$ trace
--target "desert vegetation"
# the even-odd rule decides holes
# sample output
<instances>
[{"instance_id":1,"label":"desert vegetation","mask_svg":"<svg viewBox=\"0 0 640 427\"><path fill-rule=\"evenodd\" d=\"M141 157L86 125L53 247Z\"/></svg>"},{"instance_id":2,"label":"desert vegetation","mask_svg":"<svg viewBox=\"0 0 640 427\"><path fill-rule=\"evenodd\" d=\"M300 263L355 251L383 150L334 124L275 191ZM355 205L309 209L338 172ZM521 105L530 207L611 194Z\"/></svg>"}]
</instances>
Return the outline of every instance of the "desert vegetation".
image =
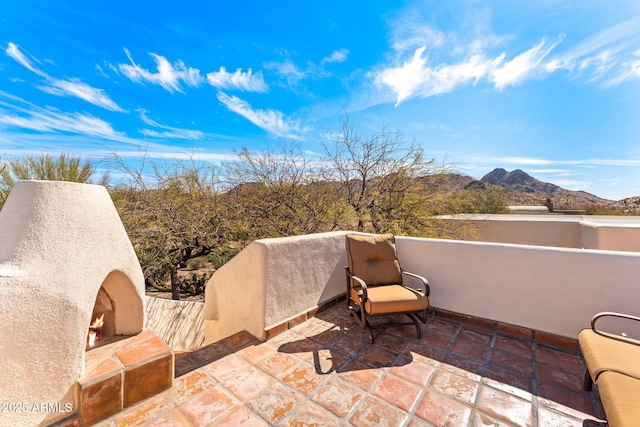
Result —
<instances>
[{"instance_id":1,"label":"desert vegetation","mask_svg":"<svg viewBox=\"0 0 640 427\"><path fill-rule=\"evenodd\" d=\"M422 150L416 143L405 141L398 132L391 132L384 128L374 134L365 134L358 125L345 120L336 136L322 143L322 152L310 155L296 142L282 139L276 147L257 152L241 148L233 160L217 164L201 162L194 159L167 161L142 152L134 165L114 153L98 162L106 172L95 182L97 161L61 154L58 158L48 155L23 157L0 162L0 205L4 202L14 182L19 179L41 179L97 183L107 187L140 260L148 286L162 290L171 290L174 300L184 293L198 294L203 291L208 276L198 268L184 274L186 268L207 260L217 269L253 240L338 230L355 230L369 232L444 238L467 237L474 232L467 223L438 221L434 216L461 212L494 213L505 210L505 193L499 189L484 190L462 189L446 193L441 189L452 169L451 165L438 165L431 159L426 159ZM111 173L119 177L117 181L108 179Z\"/></svg>"}]
</instances>

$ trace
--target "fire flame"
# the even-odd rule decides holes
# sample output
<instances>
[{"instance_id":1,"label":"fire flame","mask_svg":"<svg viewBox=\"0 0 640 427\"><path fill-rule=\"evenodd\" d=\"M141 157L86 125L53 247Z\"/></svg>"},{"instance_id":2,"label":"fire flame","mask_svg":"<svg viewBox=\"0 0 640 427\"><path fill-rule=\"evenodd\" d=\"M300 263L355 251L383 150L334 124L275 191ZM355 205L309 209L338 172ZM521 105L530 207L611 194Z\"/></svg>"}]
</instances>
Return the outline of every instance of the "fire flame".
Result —
<instances>
[{"instance_id":1,"label":"fire flame","mask_svg":"<svg viewBox=\"0 0 640 427\"><path fill-rule=\"evenodd\" d=\"M88 337L88 341L87 346L89 350L95 347L95 343L97 339L100 339L100 335L99 333L104 324L104 312L100 317L96 318L89 327Z\"/></svg>"},{"instance_id":2,"label":"fire flame","mask_svg":"<svg viewBox=\"0 0 640 427\"><path fill-rule=\"evenodd\" d=\"M90 328L101 328L104 324L104 313L99 317L94 320L94 321L90 326Z\"/></svg>"}]
</instances>

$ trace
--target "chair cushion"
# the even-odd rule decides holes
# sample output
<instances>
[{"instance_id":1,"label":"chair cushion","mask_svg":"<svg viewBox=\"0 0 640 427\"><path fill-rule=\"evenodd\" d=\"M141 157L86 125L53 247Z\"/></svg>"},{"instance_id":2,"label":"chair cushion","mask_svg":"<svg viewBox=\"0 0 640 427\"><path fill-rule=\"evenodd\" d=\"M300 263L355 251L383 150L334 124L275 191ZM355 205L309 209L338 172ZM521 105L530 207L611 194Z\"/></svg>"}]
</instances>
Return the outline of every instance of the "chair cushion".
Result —
<instances>
[{"instance_id":1,"label":"chair cushion","mask_svg":"<svg viewBox=\"0 0 640 427\"><path fill-rule=\"evenodd\" d=\"M390 234L383 235L346 235L346 246L349 270L355 275L362 279L366 283L373 286L377 285L398 284L402 284L402 276L399 263L397 259L397 255L394 236Z\"/></svg>"},{"instance_id":2,"label":"chair cushion","mask_svg":"<svg viewBox=\"0 0 640 427\"><path fill-rule=\"evenodd\" d=\"M427 296L420 292L412 288L401 285L382 285L384 286L368 287L368 298L364 305L365 311L370 315L376 315L406 312L416 312L424 310L429 307L429 301ZM352 299L358 303L363 292L352 288Z\"/></svg>"},{"instance_id":3,"label":"chair cushion","mask_svg":"<svg viewBox=\"0 0 640 427\"><path fill-rule=\"evenodd\" d=\"M579 345L588 369L593 380L596 381L598 377L602 372L610 370L615 371L622 372L630 376L640 379L640 341L633 339L590 329L584 329L578 335Z\"/></svg>"},{"instance_id":4,"label":"chair cushion","mask_svg":"<svg viewBox=\"0 0 640 427\"><path fill-rule=\"evenodd\" d=\"M616 427L637 426L640 419L640 380L612 371L606 371L600 375L597 383L603 407L605 411L608 424L611 427Z\"/></svg>"}]
</instances>

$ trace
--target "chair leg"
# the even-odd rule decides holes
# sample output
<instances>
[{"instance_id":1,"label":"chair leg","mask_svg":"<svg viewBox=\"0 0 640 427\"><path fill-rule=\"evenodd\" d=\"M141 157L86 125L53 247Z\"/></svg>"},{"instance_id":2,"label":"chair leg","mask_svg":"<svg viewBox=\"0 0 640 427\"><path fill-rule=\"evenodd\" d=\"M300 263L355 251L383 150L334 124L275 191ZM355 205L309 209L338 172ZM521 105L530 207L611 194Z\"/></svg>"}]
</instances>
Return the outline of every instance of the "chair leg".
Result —
<instances>
[{"instance_id":1,"label":"chair leg","mask_svg":"<svg viewBox=\"0 0 640 427\"><path fill-rule=\"evenodd\" d=\"M370 344L374 344L374 338L373 329L367 319L365 313L362 312L362 309L358 310L353 307L354 306L349 306L350 311L350 315L354 317L359 324L362 329L366 329L368 331Z\"/></svg>"},{"instance_id":2,"label":"chair leg","mask_svg":"<svg viewBox=\"0 0 640 427\"><path fill-rule=\"evenodd\" d=\"M583 385L583 389L586 391L590 391L592 390L593 382L589 371L587 368L584 378Z\"/></svg>"},{"instance_id":3,"label":"chair leg","mask_svg":"<svg viewBox=\"0 0 640 427\"><path fill-rule=\"evenodd\" d=\"M369 336L369 340L370 344L374 344L374 338L373 329L369 324L367 321L367 325L366 329L368 330Z\"/></svg>"},{"instance_id":4,"label":"chair leg","mask_svg":"<svg viewBox=\"0 0 640 427\"><path fill-rule=\"evenodd\" d=\"M417 316L410 313L407 314L407 315L412 321L416 329L417 337L417 339L421 339L422 337L421 330L420 326L418 322L418 318Z\"/></svg>"}]
</instances>

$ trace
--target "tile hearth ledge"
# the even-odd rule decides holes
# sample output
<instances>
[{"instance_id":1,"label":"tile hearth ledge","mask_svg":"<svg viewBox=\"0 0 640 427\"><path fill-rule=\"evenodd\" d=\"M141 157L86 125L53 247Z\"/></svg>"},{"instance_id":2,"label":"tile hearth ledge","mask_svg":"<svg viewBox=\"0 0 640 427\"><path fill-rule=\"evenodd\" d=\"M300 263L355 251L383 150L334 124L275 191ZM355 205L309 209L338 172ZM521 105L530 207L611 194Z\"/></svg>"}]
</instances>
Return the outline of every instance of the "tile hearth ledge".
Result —
<instances>
[{"instance_id":1,"label":"tile hearth ledge","mask_svg":"<svg viewBox=\"0 0 640 427\"><path fill-rule=\"evenodd\" d=\"M78 411L71 417L63 421L58 425L92 425L172 386L174 375L174 355L172 349L150 330L145 330L137 335L121 339L86 352L86 374L78 382L77 387Z\"/></svg>"}]
</instances>

